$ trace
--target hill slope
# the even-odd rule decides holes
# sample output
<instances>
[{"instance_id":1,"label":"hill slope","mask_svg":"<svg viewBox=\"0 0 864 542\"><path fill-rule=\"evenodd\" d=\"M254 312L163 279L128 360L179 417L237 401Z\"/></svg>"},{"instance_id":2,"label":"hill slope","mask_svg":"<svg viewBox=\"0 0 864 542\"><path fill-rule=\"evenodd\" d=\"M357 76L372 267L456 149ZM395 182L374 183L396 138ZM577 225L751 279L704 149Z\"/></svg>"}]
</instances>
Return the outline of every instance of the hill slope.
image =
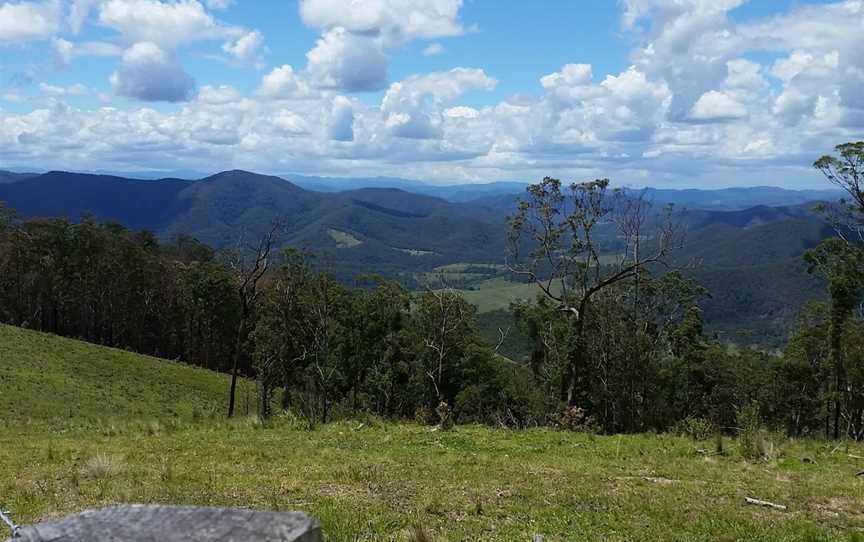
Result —
<instances>
[{"instance_id":1,"label":"hill slope","mask_svg":"<svg viewBox=\"0 0 864 542\"><path fill-rule=\"evenodd\" d=\"M177 363L19 328L0 325L0 411L6 421L29 419L46 421L72 417L78 420L113 418L134 419L151 419L175 417L191 417L194 412L206 412L216 408L221 414L221 407L226 401L229 379L226 375ZM254 399L249 402L254 409Z\"/></svg>"}]
</instances>

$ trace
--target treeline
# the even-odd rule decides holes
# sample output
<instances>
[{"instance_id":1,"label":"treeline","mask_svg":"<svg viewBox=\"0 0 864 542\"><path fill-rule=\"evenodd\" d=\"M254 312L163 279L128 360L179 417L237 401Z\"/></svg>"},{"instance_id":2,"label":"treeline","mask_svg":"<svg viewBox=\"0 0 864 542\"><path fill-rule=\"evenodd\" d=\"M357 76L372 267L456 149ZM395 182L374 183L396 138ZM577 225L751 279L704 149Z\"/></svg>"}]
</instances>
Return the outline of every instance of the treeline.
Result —
<instances>
[{"instance_id":1,"label":"treeline","mask_svg":"<svg viewBox=\"0 0 864 542\"><path fill-rule=\"evenodd\" d=\"M709 293L692 280L673 256L682 241L672 212L656 213L646 202L612 191L605 179L566 187L553 178L532 186L511 224L510 272L538 285L538 301L512 307L520 331L532 341L532 355L514 360L499 354L506 332L495 345L481 337L475 308L447 287L413 294L394 282L375 277L358 277L350 288L315 267L313 256L292 250L278 251L278 226L253 245L218 253L185 236L161 244L151 235L85 218L76 224L63 219L21 220L0 207L0 321L186 362L257 380L263 416L286 408L320 421L362 413L441 424L476 422L517 427L546 425L605 432L665 431L686 426L735 432L742 414L794 435L864 438L864 325L861 318L862 236L849 235L864 228L864 197L852 172L864 162L864 143L838 147L839 157L825 157L816 165L851 194L852 200L831 209L839 235L806 254L808 264L828 280L830 302L809 305L782 355L730 347L705 336L700 303ZM600 255L595 230L617 228L618 253Z\"/></svg>"}]
</instances>

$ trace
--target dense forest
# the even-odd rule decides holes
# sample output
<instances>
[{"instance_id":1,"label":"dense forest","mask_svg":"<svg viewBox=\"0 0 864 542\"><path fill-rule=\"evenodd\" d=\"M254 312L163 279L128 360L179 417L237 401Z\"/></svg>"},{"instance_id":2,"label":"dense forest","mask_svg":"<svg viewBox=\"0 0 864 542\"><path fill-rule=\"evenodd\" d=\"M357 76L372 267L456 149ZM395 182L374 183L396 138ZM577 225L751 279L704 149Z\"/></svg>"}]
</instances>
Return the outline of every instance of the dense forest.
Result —
<instances>
[{"instance_id":1,"label":"dense forest","mask_svg":"<svg viewBox=\"0 0 864 542\"><path fill-rule=\"evenodd\" d=\"M606 179L570 185L549 178L529 187L509 225L509 248L501 256L513 276L537 284L537 301L510 307L519 332L530 341L530 356L507 357L500 342L484 339L476 308L447 286L414 291L377 276L356 276L349 284L328 274L311 253L282 247L283 223L277 220L253 241L217 251L187 235L175 235L166 243L150 233L85 216L79 221L19 218L11 208L0 207L0 321L176 360L257 380L263 416L289 408L316 422L363 413L430 423L483 423L517 427L549 425L608 433L712 428L731 432L752 418L793 435L864 438L864 323L861 308L864 224L864 142L838 145L836 156L823 157L814 165L850 197L823 210L837 234L806 253L803 264L827 283L827 301L808 304L782 354L730 347L704 333L702 307L708 294L675 255L687 241L676 213L653 209L647 200L611 189ZM598 233L613 231L617 240L613 258L598 243ZM226 393L226 408L234 414L234 385Z\"/></svg>"}]
</instances>

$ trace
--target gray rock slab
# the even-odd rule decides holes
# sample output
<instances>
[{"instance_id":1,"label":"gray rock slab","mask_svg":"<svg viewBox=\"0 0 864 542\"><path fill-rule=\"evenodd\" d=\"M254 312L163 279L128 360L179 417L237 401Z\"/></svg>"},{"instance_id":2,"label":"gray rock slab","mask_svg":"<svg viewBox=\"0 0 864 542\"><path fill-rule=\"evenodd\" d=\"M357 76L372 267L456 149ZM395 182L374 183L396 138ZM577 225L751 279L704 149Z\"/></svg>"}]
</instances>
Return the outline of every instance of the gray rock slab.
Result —
<instances>
[{"instance_id":1,"label":"gray rock slab","mask_svg":"<svg viewBox=\"0 0 864 542\"><path fill-rule=\"evenodd\" d=\"M317 521L300 512L262 512L247 510L197 507L137 505L120 505L97 510L87 511L56 521L22 527L10 542L178 542L319 542L323 539Z\"/></svg>"}]
</instances>

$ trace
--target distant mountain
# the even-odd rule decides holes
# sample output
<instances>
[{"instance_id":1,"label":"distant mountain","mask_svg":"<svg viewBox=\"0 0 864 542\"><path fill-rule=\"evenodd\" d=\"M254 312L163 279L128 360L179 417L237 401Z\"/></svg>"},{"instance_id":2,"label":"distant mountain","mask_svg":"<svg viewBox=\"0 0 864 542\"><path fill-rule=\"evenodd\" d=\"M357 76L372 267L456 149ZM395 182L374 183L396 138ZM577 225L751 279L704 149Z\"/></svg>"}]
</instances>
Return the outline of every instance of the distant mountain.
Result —
<instances>
[{"instance_id":1,"label":"distant mountain","mask_svg":"<svg viewBox=\"0 0 864 542\"><path fill-rule=\"evenodd\" d=\"M0 170L0 184L12 183L22 181L39 175L37 173L15 172L11 171Z\"/></svg>"},{"instance_id":2,"label":"distant mountain","mask_svg":"<svg viewBox=\"0 0 864 542\"><path fill-rule=\"evenodd\" d=\"M0 199L26 217L66 217L76 220L86 213L90 213L101 220L118 222L134 229L145 229L158 232L167 226L173 219L184 211L184 202L176 198L180 192L194 184L191 180L165 179L158 182L134 180L117 177L51 171L19 182L0 185Z\"/></svg>"},{"instance_id":3,"label":"distant mountain","mask_svg":"<svg viewBox=\"0 0 864 542\"><path fill-rule=\"evenodd\" d=\"M817 201L834 201L842 197L842 192L838 190L791 190L777 187L763 186L756 187L731 188L712 190L690 189L682 189L678 190L649 188L644 189L646 196L657 203L664 204L672 204L689 209L722 210L730 211L746 209L757 206L794 206Z\"/></svg>"},{"instance_id":4,"label":"distant mountain","mask_svg":"<svg viewBox=\"0 0 864 542\"><path fill-rule=\"evenodd\" d=\"M651 188L641 189L627 188L626 191L632 194L643 194L658 207L674 204L678 209L699 210L732 211L743 210L758 206L768 207L785 206L794 206L822 201L836 201L844 195L841 190L792 190L775 187L748 187L711 190L687 189L661 189ZM469 200L472 203L509 211L515 209L522 194L505 192L480 196Z\"/></svg>"},{"instance_id":5,"label":"distant mountain","mask_svg":"<svg viewBox=\"0 0 864 542\"><path fill-rule=\"evenodd\" d=\"M330 269L344 278L373 271L394 275L406 270L425 269L456 261L478 262L499 260L504 252L504 216L495 210L470 207L429 196L411 193L396 189L365 189L326 194L304 189L281 178L242 171L227 171L195 181L175 179L148 181L109 176L59 172L51 172L20 182L0 185L0 199L26 217L66 217L75 220L87 212L99 219L120 222L131 228L151 230L164 239L183 232L215 247L229 246L244 237L253 239L268 229L275 219L286 225L284 243L313 249Z\"/></svg>"},{"instance_id":6,"label":"distant mountain","mask_svg":"<svg viewBox=\"0 0 864 542\"><path fill-rule=\"evenodd\" d=\"M426 183L421 181L390 177L351 178L318 177L287 174L282 177L306 189L322 192L340 192L368 188L395 188L414 193L434 196L454 202L466 202L492 195L517 194L523 192L527 184L520 182L498 182L443 185Z\"/></svg>"}]
</instances>

